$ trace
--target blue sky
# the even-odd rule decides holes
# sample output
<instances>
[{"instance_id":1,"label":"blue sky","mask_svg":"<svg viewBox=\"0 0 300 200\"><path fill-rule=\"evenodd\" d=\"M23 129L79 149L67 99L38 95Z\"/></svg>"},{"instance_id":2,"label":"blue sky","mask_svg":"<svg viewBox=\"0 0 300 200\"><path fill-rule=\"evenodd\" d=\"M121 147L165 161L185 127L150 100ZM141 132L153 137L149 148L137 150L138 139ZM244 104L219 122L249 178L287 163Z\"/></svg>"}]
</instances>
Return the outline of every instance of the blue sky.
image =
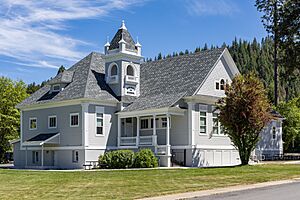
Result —
<instances>
[{"instance_id":1,"label":"blue sky","mask_svg":"<svg viewBox=\"0 0 300 200\"><path fill-rule=\"evenodd\" d=\"M121 20L124 19L127 27L133 38L138 37L142 47L143 57L154 57L160 52L166 54L187 49L192 50L207 43L220 46L223 42L230 43L235 37L250 40L255 37L260 40L266 33L260 21L260 15L254 6L254 0L125 0L73 0L63 1L49 0L37 1L15 0L0 0L0 76L6 76L16 80L22 80L28 83L35 82L39 83L55 75L59 66L63 65L68 68L92 51L102 52L108 35L111 39L121 24Z\"/></svg>"}]
</instances>

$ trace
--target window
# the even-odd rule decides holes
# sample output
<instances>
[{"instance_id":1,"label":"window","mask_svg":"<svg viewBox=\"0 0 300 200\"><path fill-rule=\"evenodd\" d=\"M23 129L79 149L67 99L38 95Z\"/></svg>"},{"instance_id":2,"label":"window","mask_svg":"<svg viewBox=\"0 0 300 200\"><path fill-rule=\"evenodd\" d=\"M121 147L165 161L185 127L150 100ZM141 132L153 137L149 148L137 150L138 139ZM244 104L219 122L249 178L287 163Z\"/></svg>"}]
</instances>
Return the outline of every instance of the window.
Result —
<instances>
[{"instance_id":1,"label":"window","mask_svg":"<svg viewBox=\"0 0 300 200\"><path fill-rule=\"evenodd\" d=\"M60 85L53 85L53 91L55 92L60 91Z\"/></svg>"},{"instance_id":2,"label":"window","mask_svg":"<svg viewBox=\"0 0 300 200\"><path fill-rule=\"evenodd\" d=\"M275 140L276 138L276 127L273 126L272 129L272 139Z\"/></svg>"},{"instance_id":3,"label":"window","mask_svg":"<svg viewBox=\"0 0 300 200\"><path fill-rule=\"evenodd\" d=\"M150 120L146 119L141 119L141 129L148 129L149 127L149 122L148 121Z\"/></svg>"},{"instance_id":4,"label":"window","mask_svg":"<svg viewBox=\"0 0 300 200\"><path fill-rule=\"evenodd\" d=\"M215 89L218 90L225 90L225 80L223 79L219 80L221 81L216 81L215 84Z\"/></svg>"},{"instance_id":5,"label":"window","mask_svg":"<svg viewBox=\"0 0 300 200\"><path fill-rule=\"evenodd\" d=\"M220 84L220 90L225 90L225 83L224 79L221 79Z\"/></svg>"},{"instance_id":6,"label":"window","mask_svg":"<svg viewBox=\"0 0 300 200\"><path fill-rule=\"evenodd\" d=\"M70 127L78 127L79 125L79 114L77 113L71 113L70 116Z\"/></svg>"},{"instance_id":7,"label":"window","mask_svg":"<svg viewBox=\"0 0 300 200\"><path fill-rule=\"evenodd\" d=\"M38 151L32 151L32 163L38 163L39 162L39 158Z\"/></svg>"},{"instance_id":8,"label":"window","mask_svg":"<svg viewBox=\"0 0 300 200\"><path fill-rule=\"evenodd\" d=\"M167 126L167 119L168 118L165 117L161 118L161 126L162 128L166 128Z\"/></svg>"},{"instance_id":9,"label":"window","mask_svg":"<svg viewBox=\"0 0 300 200\"><path fill-rule=\"evenodd\" d=\"M73 150L72 153L72 159L73 163L77 163L79 160L79 152L77 150Z\"/></svg>"},{"instance_id":10,"label":"window","mask_svg":"<svg viewBox=\"0 0 300 200\"><path fill-rule=\"evenodd\" d=\"M114 76L118 75L118 68L116 64L114 64L111 68L111 69L110 73L111 71L110 75L112 76Z\"/></svg>"},{"instance_id":11,"label":"window","mask_svg":"<svg viewBox=\"0 0 300 200\"><path fill-rule=\"evenodd\" d=\"M128 65L127 68L126 74L130 76L134 76L134 68L130 65Z\"/></svg>"},{"instance_id":12,"label":"window","mask_svg":"<svg viewBox=\"0 0 300 200\"><path fill-rule=\"evenodd\" d=\"M36 130L37 128L37 118L30 118L29 121L29 129L32 130Z\"/></svg>"},{"instance_id":13,"label":"window","mask_svg":"<svg viewBox=\"0 0 300 200\"><path fill-rule=\"evenodd\" d=\"M207 127L206 122L206 112L200 111L200 134L206 134L206 125Z\"/></svg>"},{"instance_id":14,"label":"window","mask_svg":"<svg viewBox=\"0 0 300 200\"><path fill-rule=\"evenodd\" d=\"M57 126L57 122L56 118L57 120L56 116L49 116L48 119L48 128L56 128Z\"/></svg>"},{"instance_id":15,"label":"window","mask_svg":"<svg viewBox=\"0 0 300 200\"><path fill-rule=\"evenodd\" d=\"M220 88L220 83L218 82L216 82L216 90L219 90Z\"/></svg>"},{"instance_id":16,"label":"window","mask_svg":"<svg viewBox=\"0 0 300 200\"><path fill-rule=\"evenodd\" d=\"M218 114L217 113L213 113L213 119L212 117L213 121L213 134L219 134L219 122L217 116L218 118Z\"/></svg>"},{"instance_id":17,"label":"window","mask_svg":"<svg viewBox=\"0 0 300 200\"><path fill-rule=\"evenodd\" d=\"M97 113L96 116L96 134L98 135L102 135L104 134L103 129L103 113Z\"/></svg>"}]
</instances>

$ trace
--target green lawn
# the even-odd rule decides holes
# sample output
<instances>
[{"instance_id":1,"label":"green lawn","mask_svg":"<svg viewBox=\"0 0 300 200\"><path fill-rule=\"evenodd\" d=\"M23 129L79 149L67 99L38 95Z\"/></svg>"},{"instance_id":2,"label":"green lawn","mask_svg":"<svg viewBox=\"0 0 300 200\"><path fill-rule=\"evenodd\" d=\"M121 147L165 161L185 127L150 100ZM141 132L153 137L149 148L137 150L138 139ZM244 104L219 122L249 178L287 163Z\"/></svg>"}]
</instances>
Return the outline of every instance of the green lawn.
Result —
<instances>
[{"instance_id":1,"label":"green lawn","mask_svg":"<svg viewBox=\"0 0 300 200\"><path fill-rule=\"evenodd\" d=\"M273 165L268 165L250 166L226 168L180 169L162 170L148 170L134 171L130 170L116 171L77 171L73 172L45 171L12 170L0 169L0 199L132 199L167 194L210 189L220 187L230 186L240 184L247 184L300 177L300 165Z\"/></svg>"}]
</instances>

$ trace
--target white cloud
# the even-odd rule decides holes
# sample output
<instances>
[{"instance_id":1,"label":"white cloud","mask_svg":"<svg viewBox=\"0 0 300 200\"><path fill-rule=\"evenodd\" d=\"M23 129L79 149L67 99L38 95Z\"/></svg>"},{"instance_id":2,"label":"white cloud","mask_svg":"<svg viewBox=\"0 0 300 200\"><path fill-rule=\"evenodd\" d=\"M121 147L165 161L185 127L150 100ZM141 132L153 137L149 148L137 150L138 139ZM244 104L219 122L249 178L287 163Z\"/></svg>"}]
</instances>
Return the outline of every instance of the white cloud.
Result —
<instances>
[{"instance_id":1,"label":"white cloud","mask_svg":"<svg viewBox=\"0 0 300 200\"><path fill-rule=\"evenodd\" d=\"M185 6L187 10L187 12L191 15L201 16L208 15L231 15L239 11L238 6L231 0L186 0L185 2Z\"/></svg>"},{"instance_id":2,"label":"white cloud","mask_svg":"<svg viewBox=\"0 0 300 200\"><path fill-rule=\"evenodd\" d=\"M39 67L56 68L60 65L61 61L75 61L82 57L85 53L78 49L83 46L87 46L92 45L85 42L63 34L63 32L66 28L66 22L71 20L88 19L94 18L97 19L106 16L114 10L122 10L142 3L146 0L95 0L97 1L81 0L60 1L54 0L32 1L28 0L0 0L0 55L15 59L15 64L26 66Z\"/></svg>"}]
</instances>

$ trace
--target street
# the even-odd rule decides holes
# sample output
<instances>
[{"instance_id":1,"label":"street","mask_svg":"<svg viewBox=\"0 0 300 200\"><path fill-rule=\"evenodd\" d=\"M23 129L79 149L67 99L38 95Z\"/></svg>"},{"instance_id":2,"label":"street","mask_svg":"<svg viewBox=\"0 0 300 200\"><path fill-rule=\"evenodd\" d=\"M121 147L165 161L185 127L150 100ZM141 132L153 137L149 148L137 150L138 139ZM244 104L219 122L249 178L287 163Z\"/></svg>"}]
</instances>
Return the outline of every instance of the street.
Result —
<instances>
[{"instance_id":1,"label":"street","mask_svg":"<svg viewBox=\"0 0 300 200\"><path fill-rule=\"evenodd\" d=\"M213 195L204 197L201 197L197 198L197 197L189 199L190 200L299 200L300 198L300 181L298 182L292 183L279 185L255 189L239 191Z\"/></svg>"}]
</instances>

